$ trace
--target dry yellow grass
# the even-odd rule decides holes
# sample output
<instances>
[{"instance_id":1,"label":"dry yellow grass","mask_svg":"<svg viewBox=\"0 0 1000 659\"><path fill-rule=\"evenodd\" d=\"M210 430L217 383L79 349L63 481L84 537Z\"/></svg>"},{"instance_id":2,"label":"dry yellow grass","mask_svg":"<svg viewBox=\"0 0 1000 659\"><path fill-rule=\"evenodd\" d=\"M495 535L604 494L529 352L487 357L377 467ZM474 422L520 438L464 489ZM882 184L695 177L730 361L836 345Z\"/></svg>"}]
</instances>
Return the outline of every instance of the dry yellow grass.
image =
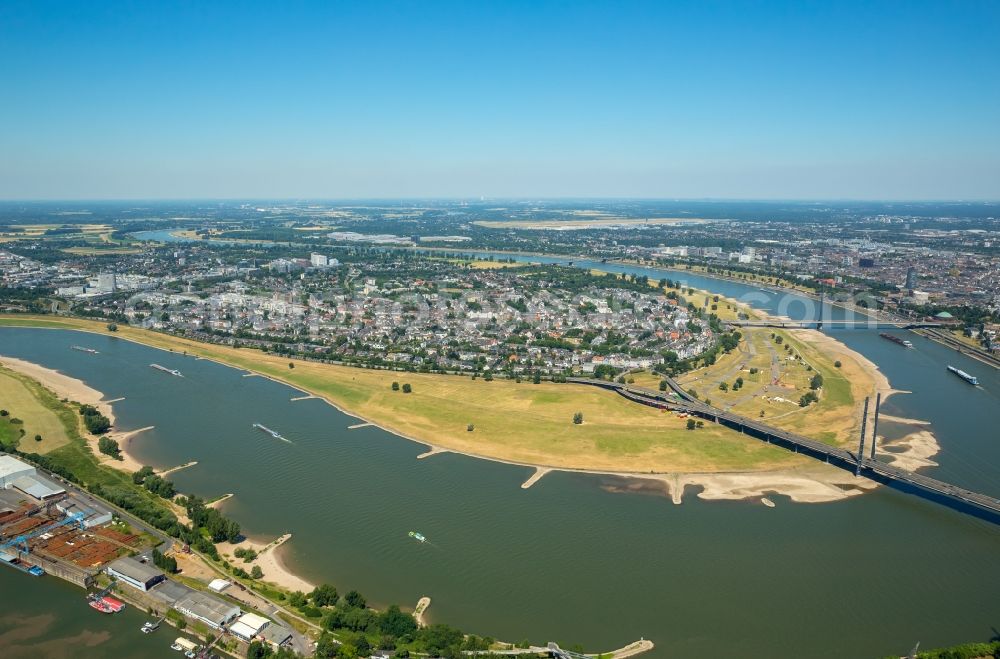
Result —
<instances>
[{"instance_id":1,"label":"dry yellow grass","mask_svg":"<svg viewBox=\"0 0 1000 659\"><path fill-rule=\"evenodd\" d=\"M490 382L463 377L381 371L297 361L291 369L287 359L253 350L217 346L122 326L117 336L146 344L209 358L269 376L315 394L348 411L412 439L458 452L497 460L570 469L625 472L736 471L781 468L804 463L802 458L711 423L696 431L685 430L686 419L629 402L613 393L580 385L514 383L503 379ZM106 326L91 320L43 317L0 317L0 323L75 328L107 334ZM412 394L391 391L392 381L412 384ZM575 412L583 412L585 422L578 426L571 421ZM476 427L471 433L466 429L469 423Z\"/></svg>"},{"instance_id":2,"label":"dry yellow grass","mask_svg":"<svg viewBox=\"0 0 1000 659\"><path fill-rule=\"evenodd\" d=\"M71 254L85 256L89 256L111 254L133 254L140 253L141 249L125 247L74 247L61 250Z\"/></svg>"}]
</instances>

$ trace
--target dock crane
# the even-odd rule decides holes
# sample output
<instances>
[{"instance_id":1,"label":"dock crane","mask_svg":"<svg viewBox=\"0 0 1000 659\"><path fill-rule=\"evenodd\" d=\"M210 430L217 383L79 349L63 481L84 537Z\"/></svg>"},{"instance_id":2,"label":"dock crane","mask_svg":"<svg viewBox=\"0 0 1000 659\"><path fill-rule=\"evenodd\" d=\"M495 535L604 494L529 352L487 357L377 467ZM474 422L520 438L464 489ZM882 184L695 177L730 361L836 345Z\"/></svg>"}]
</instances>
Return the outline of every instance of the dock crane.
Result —
<instances>
[{"instance_id":1,"label":"dock crane","mask_svg":"<svg viewBox=\"0 0 1000 659\"><path fill-rule=\"evenodd\" d=\"M85 528L83 520L86 516L81 512L77 512L69 514L63 519L55 523L43 526L28 533L17 536L0 544L0 551L12 547L25 553L29 553L28 541L34 538L69 524L78 524L81 530Z\"/></svg>"}]
</instances>

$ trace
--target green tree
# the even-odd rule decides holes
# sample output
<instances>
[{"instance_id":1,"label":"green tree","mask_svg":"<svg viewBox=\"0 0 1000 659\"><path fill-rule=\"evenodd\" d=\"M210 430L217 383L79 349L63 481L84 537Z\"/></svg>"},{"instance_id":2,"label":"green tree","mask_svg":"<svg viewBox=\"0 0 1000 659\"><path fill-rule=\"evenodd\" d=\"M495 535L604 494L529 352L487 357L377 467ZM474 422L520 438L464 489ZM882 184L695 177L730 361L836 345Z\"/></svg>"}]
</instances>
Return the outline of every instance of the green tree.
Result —
<instances>
[{"instance_id":1,"label":"green tree","mask_svg":"<svg viewBox=\"0 0 1000 659\"><path fill-rule=\"evenodd\" d=\"M354 608L365 608L367 603L365 598L356 590L351 590L344 596L344 601L347 606Z\"/></svg>"},{"instance_id":2,"label":"green tree","mask_svg":"<svg viewBox=\"0 0 1000 659\"><path fill-rule=\"evenodd\" d=\"M415 620L412 615L402 612L397 605L392 605L379 616L379 627L382 632L396 638L415 633L417 629L417 625Z\"/></svg>"},{"instance_id":3,"label":"green tree","mask_svg":"<svg viewBox=\"0 0 1000 659\"><path fill-rule=\"evenodd\" d=\"M410 384L405 382L402 386L402 392L408 394L412 392L412 388Z\"/></svg>"},{"instance_id":4,"label":"green tree","mask_svg":"<svg viewBox=\"0 0 1000 659\"><path fill-rule=\"evenodd\" d=\"M253 579L260 579L264 576L261 567L258 565L254 565L251 570L250 574Z\"/></svg>"},{"instance_id":5,"label":"green tree","mask_svg":"<svg viewBox=\"0 0 1000 659\"><path fill-rule=\"evenodd\" d=\"M153 564L168 573L177 573L177 563L175 557L164 555L158 548L154 548L152 555Z\"/></svg>"},{"instance_id":6,"label":"green tree","mask_svg":"<svg viewBox=\"0 0 1000 659\"><path fill-rule=\"evenodd\" d=\"M259 641L252 641L249 646L246 655L247 659L267 659L272 656L272 651L268 645Z\"/></svg>"},{"instance_id":7,"label":"green tree","mask_svg":"<svg viewBox=\"0 0 1000 659\"><path fill-rule=\"evenodd\" d=\"M692 418L688 418L686 425L687 430L694 430L696 427L696 421Z\"/></svg>"},{"instance_id":8,"label":"green tree","mask_svg":"<svg viewBox=\"0 0 1000 659\"><path fill-rule=\"evenodd\" d=\"M578 425L583 423L583 413L581 412L576 412L573 417L573 423Z\"/></svg>"},{"instance_id":9,"label":"green tree","mask_svg":"<svg viewBox=\"0 0 1000 659\"><path fill-rule=\"evenodd\" d=\"M138 485L142 484L147 477L153 475L155 470L150 466L143 466L141 469L133 473L132 477L133 483Z\"/></svg>"},{"instance_id":10,"label":"green tree","mask_svg":"<svg viewBox=\"0 0 1000 659\"><path fill-rule=\"evenodd\" d=\"M394 381L391 386L392 391L399 391L400 387L400 385L398 381Z\"/></svg>"},{"instance_id":11,"label":"green tree","mask_svg":"<svg viewBox=\"0 0 1000 659\"><path fill-rule=\"evenodd\" d=\"M125 459L121 455L120 448L117 441L103 436L99 440L98 445L99 451L116 459L121 460Z\"/></svg>"},{"instance_id":12,"label":"green tree","mask_svg":"<svg viewBox=\"0 0 1000 659\"><path fill-rule=\"evenodd\" d=\"M106 326L107 330L111 332L117 332L118 328L117 324L112 322L113 323L108 323Z\"/></svg>"},{"instance_id":13,"label":"green tree","mask_svg":"<svg viewBox=\"0 0 1000 659\"><path fill-rule=\"evenodd\" d=\"M312 591L309 596L316 606L335 606L339 600L339 596L337 590L333 585L327 584L321 584Z\"/></svg>"}]
</instances>

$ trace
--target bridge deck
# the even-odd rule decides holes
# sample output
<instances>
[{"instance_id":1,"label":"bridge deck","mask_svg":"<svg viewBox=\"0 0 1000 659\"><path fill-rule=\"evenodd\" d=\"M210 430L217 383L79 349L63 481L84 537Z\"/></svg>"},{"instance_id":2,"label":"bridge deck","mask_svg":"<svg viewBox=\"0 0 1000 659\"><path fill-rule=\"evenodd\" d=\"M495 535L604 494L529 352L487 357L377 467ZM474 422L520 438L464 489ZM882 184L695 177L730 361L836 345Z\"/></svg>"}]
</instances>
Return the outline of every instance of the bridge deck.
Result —
<instances>
[{"instance_id":1,"label":"bridge deck","mask_svg":"<svg viewBox=\"0 0 1000 659\"><path fill-rule=\"evenodd\" d=\"M733 428L767 442L782 446L852 471L858 467L858 456L853 452L801 435L770 426L759 421L708 405L692 397L670 377L665 379L672 393L667 393L600 380L581 378L568 378L569 382L594 386L612 390L630 400L650 406L686 412ZM904 484L917 493L933 500L943 500L964 511L973 511L994 521L1000 522L1000 499L970 490L882 462L861 456L860 469L862 474L880 482Z\"/></svg>"},{"instance_id":2,"label":"bridge deck","mask_svg":"<svg viewBox=\"0 0 1000 659\"><path fill-rule=\"evenodd\" d=\"M890 321L872 319L864 320L839 320L823 319L821 320L805 320L801 321L785 320L744 321L737 320L731 321L724 321L726 325L733 327L763 328L812 329L819 327L839 327L848 328L861 327L873 329L913 329L946 327L946 323L934 322Z\"/></svg>"}]
</instances>

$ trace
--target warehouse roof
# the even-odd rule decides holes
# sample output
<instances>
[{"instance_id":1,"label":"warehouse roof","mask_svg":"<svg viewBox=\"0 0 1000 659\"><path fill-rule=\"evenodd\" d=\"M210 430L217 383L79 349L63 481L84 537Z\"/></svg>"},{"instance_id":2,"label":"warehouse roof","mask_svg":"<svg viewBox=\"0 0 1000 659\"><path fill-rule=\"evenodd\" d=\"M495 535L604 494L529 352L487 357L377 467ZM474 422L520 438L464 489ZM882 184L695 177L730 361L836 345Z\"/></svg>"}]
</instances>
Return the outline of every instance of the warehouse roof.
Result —
<instances>
[{"instance_id":1,"label":"warehouse roof","mask_svg":"<svg viewBox=\"0 0 1000 659\"><path fill-rule=\"evenodd\" d=\"M218 624L227 621L239 614L239 608L220 599L198 592L193 592L175 604L175 608L182 612L205 620L212 621Z\"/></svg>"},{"instance_id":2,"label":"warehouse roof","mask_svg":"<svg viewBox=\"0 0 1000 659\"><path fill-rule=\"evenodd\" d=\"M32 466L8 455L0 455L0 480L13 475L19 475L32 474L36 473L36 469Z\"/></svg>"},{"instance_id":3,"label":"warehouse roof","mask_svg":"<svg viewBox=\"0 0 1000 659\"><path fill-rule=\"evenodd\" d=\"M270 620L254 613L248 612L241 616L238 621L252 628L257 631L269 624Z\"/></svg>"},{"instance_id":4,"label":"warehouse roof","mask_svg":"<svg viewBox=\"0 0 1000 659\"><path fill-rule=\"evenodd\" d=\"M46 479L37 475L26 475L15 478L11 483L13 487L37 499L41 500L53 496L64 493L65 489Z\"/></svg>"},{"instance_id":5,"label":"warehouse roof","mask_svg":"<svg viewBox=\"0 0 1000 659\"><path fill-rule=\"evenodd\" d=\"M114 561L108 565L108 569L112 569L118 573L144 583L164 575L164 572L153 566L141 562L131 557L123 557Z\"/></svg>"},{"instance_id":6,"label":"warehouse roof","mask_svg":"<svg viewBox=\"0 0 1000 659\"><path fill-rule=\"evenodd\" d=\"M291 630L288 628L276 623L271 623L260 631L258 634L267 641L278 646L285 644L292 636Z\"/></svg>"},{"instance_id":7,"label":"warehouse roof","mask_svg":"<svg viewBox=\"0 0 1000 659\"><path fill-rule=\"evenodd\" d=\"M209 589L210 589L216 592L221 592L233 585L228 581L224 579L216 578L218 579L213 579L209 585Z\"/></svg>"}]
</instances>

